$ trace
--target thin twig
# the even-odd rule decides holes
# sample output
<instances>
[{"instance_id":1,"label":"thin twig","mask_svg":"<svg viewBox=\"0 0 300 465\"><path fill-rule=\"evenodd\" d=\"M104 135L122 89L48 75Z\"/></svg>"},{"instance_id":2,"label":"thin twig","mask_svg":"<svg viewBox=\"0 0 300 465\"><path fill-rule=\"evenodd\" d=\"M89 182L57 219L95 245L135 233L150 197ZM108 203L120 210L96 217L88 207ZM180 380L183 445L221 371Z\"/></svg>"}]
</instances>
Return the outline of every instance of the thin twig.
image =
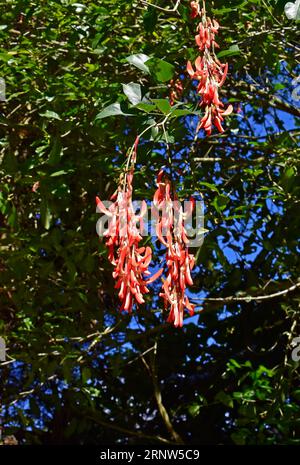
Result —
<instances>
[{"instance_id":1,"label":"thin twig","mask_svg":"<svg viewBox=\"0 0 300 465\"><path fill-rule=\"evenodd\" d=\"M205 301L214 302L222 302L224 303L236 301L234 302L239 302L246 301L244 302L256 301L260 301L267 300L279 297L280 296L285 295L294 291L298 288L300 287L300 282L289 288L272 294L260 296L240 296L242 297L233 296L214 298L209 298L205 297L201 298L195 298L192 300L196 302L200 301L205 302Z\"/></svg>"},{"instance_id":2,"label":"thin twig","mask_svg":"<svg viewBox=\"0 0 300 465\"><path fill-rule=\"evenodd\" d=\"M166 8L161 7L155 4L153 4L145 0L140 0L140 1L143 5L152 7L164 12L169 13L173 13L177 11L181 0L177 0L176 4L175 5L172 9Z\"/></svg>"},{"instance_id":3,"label":"thin twig","mask_svg":"<svg viewBox=\"0 0 300 465\"><path fill-rule=\"evenodd\" d=\"M158 379L157 372L155 365L155 360L157 349L157 342L155 342L154 349L154 357L151 366L150 366L142 355L141 359L145 366L151 378L153 384L154 392L155 399L158 407L159 412L165 425L173 440L178 444L185 444L180 436L176 431L173 426L168 413L164 405L162 400L162 396Z\"/></svg>"},{"instance_id":4,"label":"thin twig","mask_svg":"<svg viewBox=\"0 0 300 465\"><path fill-rule=\"evenodd\" d=\"M146 350L141 354L140 354L132 360L131 360L125 365L130 365L136 361L140 359L145 355L150 352L154 350L155 346L152 346L152 347Z\"/></svg>"},{"instance_id":5,"label":"thin twig","mask_svg":"<svg viewBox=\"0 0 300 465\"><path fill-rule=\"evenodd\" d=\"M110 428L130 436L140 437L141 438L155 441L167 444L175 444L167 439L160 436L152 436L139 432L133 431L115 424L113 423L104 421L95 416L89 415L88 415L84 418L88 418L103 426L107 428Z\"/></svg>"}]
</instances>

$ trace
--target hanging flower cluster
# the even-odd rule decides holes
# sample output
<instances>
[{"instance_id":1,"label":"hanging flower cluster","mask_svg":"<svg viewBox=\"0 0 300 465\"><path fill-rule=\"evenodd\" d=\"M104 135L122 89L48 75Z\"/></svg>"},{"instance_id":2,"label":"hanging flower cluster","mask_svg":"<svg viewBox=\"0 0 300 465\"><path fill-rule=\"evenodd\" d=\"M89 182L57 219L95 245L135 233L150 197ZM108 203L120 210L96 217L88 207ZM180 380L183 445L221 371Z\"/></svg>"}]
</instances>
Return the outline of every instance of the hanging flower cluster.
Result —
<instances>
[{"instance_id":1,"label":"hanging flower cluster","mask_svg":"<svg viewBox=\"0 0 300 465\"><path fill-rule=\"evenodd\" d=\"M148 269L152 258L152 251L150 247L140 247L140 241L142 240L143 220L148 205L143 200L139 215L136 214L132 202L134 166L136 161L137 139L134 145L134 149L128 159L127 168L131 166L120 179L118 189L112 196L113 203L107 208L97 196L96 201L98 209L109 218L108 228L104 235L109 252L107 256L114 267L113 276L116 281L115 288L120 290L118 295L121 301L120 309L131 313L134 304L138 305L145 302L144 295L149 293L148 285L158 278L163 272L163 267L149 278L150 273ZM161 169L157 179L157 189L154 195L153 203L154 207L153 211L156 217L156 233L159 240L166 248L166 262L167 266L166 279L162 279L162 289L159 295L163 298L165 309L169 307L170 311L168 321L176 327L183 325L183 315L185 307L193 316L194 306L185 294L187 285L193 285L191 274L195 262L194 257L188 250L188 240L183 221L192 214L193 206L191 201L190 211L184 212L175 193L171 194L171 182ZM163 211L160 218L159 211Z\"/></svg>"},{"instance_id":2,"label":"hanging flower cluster","mask_svg":"<svg viewBox=\"0 0 300 465\"><path fill-rule=\"evenodd\" d=\"M201 119L196 130L198 131L202 128L206 131L207 135L211 135L213 126L217 128L219 132L224 132L222 125L225 116L229 115L234 110L231 104L224 110L224 105L219 98L219 90L222 86L226 78L228 70L228 64L222 64L215 54L215 48L220 48L215 39L219 29L219 24L216 20L212 20L206 15L205 2L203 0L203 6L201 9L198 1L192 1L190 5L191 7L191 17L194 18L200 17L200 21L197 27L197 33L195 38L200 54L195 61L195 70L189 60L187 64L187 71L191 78L198 81L197 91L201 98L200 105L204 111L204 115Z\"/></svg>"},{"instance_id":3,"label":"hanging flower cluster","mask_svg":"<svg viewBox=\"0 0 300 465\"><path fill-rule=\"evenodd\" d=\"M187 287L193 285L191 272L195 264L194 255L189 252L187 232L184 225L187 218L193 213L194 204L191 200L189 211L184 212L168 176L161 169L157 178L157 187L153 200L153 212L156 217L156 232L158 239L166 248L166 265L150 277L149 265L152 259L152 251L150 247L141 246L143 227L143 218L147 210L147 203L143 201L138 215L135 211L132 202L134 169L137 156L138 137L128 155L125 170L120 178L117 190L110 199L114 202L107 208L97 196L96 201L98 209L110 219L108 229L104 234L109 251L108 258L114 267L113 276L116 281L115 288L119 290L118 295L121 302L120 310L131 313L134 305L138 306L145 302L145 295L150 292L147 286L161 275L165 269L165 276L162 280L160 295L163 300L165 309L169 311L168 321L176 327L181 327L183 323L184 309L192 316L195 308L187 296ZM219 98L219 91L227 76L228 64L221 64L215 53L215 48L219 48L216 38L219 28L218 22L206 16L205 0L201 9L198 0L190 2L192 19L200 18L195 39L200 53L193 66L189 60L186 68L191 78L198 81L197 92L201 98L200 105L204 113L197 127L197 133L202 127L209 136L214 125L220 132L224 131L222 125L225 116L230 114L233 109L231 104L225 109ZM183 86L180 79L174 79L169 84L170 92L169 97L171 106L181 97ZM140 137L149 129L155 127L156 123L143 130ZM169 115L162 122L156 124L163 126Z\"/></svg>"},{"instance_id":4,"label":"hanging flower cluster","mask_svg":"<svg viewBox=\"0 0 300 465\"><path fill-rule=\"evenodd\" d=\"M183 213L182 207L178 201L176 194L171 192L171 184L168 178L164 174L163 169L158 173L157 184L157 189L154 195L153 204L158 211L162 210L162 215L156 214L156 230L157 236L160 241L167 249L166 256L167 271L165 280L163 280L162 290L159 295L163 298L165 309L170 308L169 316L167 321L174 324L175 327L182 326L184 309L185 308L189 311L191 316L194 314L194 305L189 300L185 293L187 285L193 285L191 271L194 266L195 260L193 255L188 253L188 240L184 226L184 219L192 213L193 204L190 212Z\"/></svg>"},{"instance_id":5,"label":"hanging flower cluster","mask_svg":"<svg viewBox=\"0 0 300 465\"><path fill-rule=\"evenodd\" d=\"M121 309L131 313L132 309L134 303L141 304L145 302L144 295L150 291L146 286L160 275L161 271L147 280L143 277L151 275L148 268L152 258L152 251L150 247L140 247L139 244L142 239L140 228L143 228L143 216L145 215L147 208L146 202L143 200L140 214L136 216L132 202L132 194L133 190L132 185L138 140L137 137L134 148L129 160L131 167L120 180L118 189L111 198L115 202L107 209L100 199L96 196L96 203L99 210L110 218L108 230L103 233L107 239L106 244L109 250L108 258L114 267L113 276L116 281L115 288L120 290L118 295L121 301Z\"/></svg>"}]
</instances>

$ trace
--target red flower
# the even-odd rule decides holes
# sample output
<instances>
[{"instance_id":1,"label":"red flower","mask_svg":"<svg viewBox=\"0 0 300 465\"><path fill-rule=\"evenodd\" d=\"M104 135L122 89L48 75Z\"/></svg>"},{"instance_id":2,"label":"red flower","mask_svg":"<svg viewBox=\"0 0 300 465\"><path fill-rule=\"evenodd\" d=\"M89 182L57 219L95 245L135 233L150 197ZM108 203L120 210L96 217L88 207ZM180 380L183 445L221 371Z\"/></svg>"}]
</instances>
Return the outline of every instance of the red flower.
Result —
<instances>
[{"instance_id":1,"label":"red flower","mask_svg":"<svg viewBox=\"0 0 300 465\"><path fill-rule=\"evenodd\" d=\"M167 321L172 323L177 327L183 325L183 315L185 307L193 316L194 310L194 306L189 300L185 293L187 285L192 285L191 271L194 266L194 256L188 252L188 240L184 226L184 214L181 206L179 206L176 195L173 195L174 203L171 194L171 183L161 170L158 175L157 182L158 187L154 195L153 204L158 210L162 210L162 217L157 213L157 224L156 229L158 238L162 244L166 245L167 251L166 256L167 270L166 279L163 279L162 290L159 295L163 298L165 308L170 308L169 316ZM174 205L177 210L175 213L174 209Z\"/></svg>"},{"instance_id":2,"label":"red flower","mask_svg":"<svg viewBox=\"0 0 300 465\"><path fill-rule=\"evenodd\" d=\"M200 51L205 51L203 50L208 49L212 46L219 48L219 46L216 42L215 40L215 36L218 32L219 27L219 23L215 20L211 20L210 18L205 18L203 24L202 22L198 25L197 30L199 34L195 36L196 43L198 46Z\"/></svg>"},{"instance_id":3,"label":"red flower","mask_svg":"<svg viewBox=\"0 0 300 465\"><path fill-rule=\"evenodd\" d=\"M117 191L111 198L115 202L107 209L97 196L96 201L99 210L110 218L108 230L103 234L107 238L106 243L109 250L108 258L114 266L113 276L116 281L115 288L120 290L118 295L121 301L121 309L131 313L134 304L141 304L145 302L144 297L149 291L147 285L158 277L162 273L162 269L149 279L143 278L150 275L148 269L152 256L152 251L150 247L141 247L140 243L142 239L138 225L142 226L142 219L146 212L147 208L146 202L143 200L141 211L139 215L135 214L132 202L132 185L138 140L137 138L135 144L130 156L131 168L129 172L125 175L125 180L121 180Z\"/></svg>"},{"instance_id":4,"label":"red flower","mask_svg":"<svg viewBox=\"0 0 300 465\"><path fill-rule=\"evenodd\" d=\"M190 5L191 9L191 18L195 18L200 14L200 10L199 3L198 1L191 1Z\"/></svg>"},{"instance_id":5,"label":"red flower","mask_svg":"<svg viewBox=\"0 0 300 465\"><path fill-rule=\"evenodd\" d=\"M40 186L40 182L38 181L36 181L33 185L31 189L34 193L38 191L36 190L38 190Z\"/></svg>"}]
</instances>

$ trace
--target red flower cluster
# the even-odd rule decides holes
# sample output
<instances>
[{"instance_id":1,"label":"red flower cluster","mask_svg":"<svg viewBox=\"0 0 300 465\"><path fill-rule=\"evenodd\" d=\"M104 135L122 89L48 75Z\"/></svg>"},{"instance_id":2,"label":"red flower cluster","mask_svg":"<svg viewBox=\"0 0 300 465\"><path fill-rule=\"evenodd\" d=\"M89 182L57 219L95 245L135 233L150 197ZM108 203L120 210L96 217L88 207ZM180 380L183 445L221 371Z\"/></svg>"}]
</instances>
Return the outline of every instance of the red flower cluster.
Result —
<instances>
[{"instance_id":1,"label":"red flower cluster","mask_svg":"<svg viewBox=\"0 0 300 465\"><path fill-rule=\"evenodd\" d=\"M193 1L190 3L191 9L191 18L193 19L197 17L200 13L200 9L199 2L197 1Z\"/></svg>"},{"instance_id":2,"label":"red flower cluster","mask_svg":"<svg viewBox=\"0 0 300 465\"><path fill-rule=\"evenodd\" d=\"M199 33L199 34L195 36L196 43L198 46L200 51L205 51L203 50L208 49L212 46L213 46L217 48L220 48L216 41L215 40L215 34L218 34L219 24L215 19L211 20L210 18L206 18L206 23L199 23L197 29Z\"/></svg>"},{"instance_id":3,"label":"red flower cluster","mask_svg":"<svg viewBox=\"0 0 300 465\"><path fill-rule=\"evenodd\" d=\"M215 40L215 36L218 32L219 26L218 22L206 16L205 5L204 1L204 8L200 9L198 1L192 1L191 6L192 11L191 15L193 19L200 15L201 21L197 27L197 33L195 40L201 54L195 61L195 71L190 61L187 64L187 71L191 78L199 81L197 91L201 98L200 106L204 109L204 115L198 124L197 131L202 128L211 136L213 124L220 132L224 132L222 125L225 116L231 114L233 108L230 104L225 111L224 105L219 98L219 90L226 78L228 70L228 64L222 64L215 54L215 47L220 48Z\"/></svg>"},{"instance_id":4,"label":"red flower cluster","mask_svg":"<svg viewBox=\"0 0 300 465\"><path fill-rule=\"evenodd\" d=\"M139 244L142 239L138 225L142 228L143 224L142 219L146 212L147 206L145 200L143 202L140 214L136 216L132 202L132 194L133 168L136 156L137 140L136 139L135 148L131 158L132 165L130 170L120 182L117 190L110 199L115 202L107 209L97 196L96 201L98 209L110 218L108 230L104 234L107 239L106 244L109 250L108 258L114 266L113 276L116 280L115 288L120 290L118 295L122 303L120 310L124 310L131 313L132 309L134 303L141 304L145 302L143 295L149 292L147 285L158 277L162 271L160 271L146 281L143 276L151 275L148 269L152 256L152 251L150 247L140 247Z\"/></svg>"},{"instance_id":5,"label":"red flower cluster","mask_svg":"<svg viewBox=\"0 0 300 465\"><path fill-rule=\"evenodd\" d=\"M172 79L169 84L170 90L170 94L169 98L170 102L170 105L173 106L175 102L175 100L179 100L182 94L183 90L183 85L181 80L180 79L174 80Z\"/></svg>"},{"instance_id":6,"label":"red flower cluster","mask_svg":"<svg viewBox=\"0 0 300 465\"><path fill-rule=\"evenodd\" d=\"M166 309L170 306L170 313L167 321L174 324L175 328L183 325L183 313L185 308L189 311L190 315L194 315L194 306L189 300L185 293L187 285L192 285L191 271L195 264L194 256L188 252L188 240L183 222L186 214L183 213L182 208L177 201L176 195L173 196L175 202L172 201L171 192L171 183L161 170L158 175L157 182L158 187L154 195L153 204L158 210L162 210L162 216L157 215L156 232L160 241L167 249L166 257L167 269L166 279L163 280L162 291L159 295L163 298ZM177 204L176 216L174 213L174 208Z\"/></svg>"}]
</instances>

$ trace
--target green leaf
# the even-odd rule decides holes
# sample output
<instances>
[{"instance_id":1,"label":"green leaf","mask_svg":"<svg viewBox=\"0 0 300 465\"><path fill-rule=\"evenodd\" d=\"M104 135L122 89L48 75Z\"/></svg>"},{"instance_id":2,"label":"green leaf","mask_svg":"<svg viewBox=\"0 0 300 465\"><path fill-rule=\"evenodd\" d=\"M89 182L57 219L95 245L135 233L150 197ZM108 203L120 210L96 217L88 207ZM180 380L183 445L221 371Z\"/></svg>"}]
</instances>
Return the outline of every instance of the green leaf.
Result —
<instances>
[{"instance_id":1,"label":"green leaf","mask_svg":"<svg viewBox=\"0 0 300 465\"><path fill-rule=\"evenodd\" d=\"M294 396L296 400L300 401L300 389L295 389L297 390L293 391L293 396Z\"/></svg>"},{"instance_id":2,"label":"green leaf","mask_svg":"<svg viewBox=\"0 0 300 465\"><path fill-rule=\"evenodd\" d=\"M46 112L39 115L48 119L54 119L61 120L61 118L56 112L48 110L46 110Z\"/></svg>"},{"instance_id":3,"label":"green leaf","mask_svg":"<svg viewBox=\"0 0 300 465\"><path fill-rule=\"evenodd\" d=\"M236 445L245 445L246 443L247 434L246 431L242 430L240 430L231 434L231 437L233 441Z\"/></svg>"},{"instance_id":4,"label":"green leaf","mask_svg":"<svg viewBox=\"0 0 300 465\"><path fill-rule=\"evenodd\" d=\"M199 183L200 187L202 185L209 188L211 190L218 193L219 195L219 190L217 186L214 184L203 181L200 181Z\"/></svg>"},{"instance_id":5,"label":"green leaf","mask_svg":"<svg viewBox=\"0 0 300 465\"><path fill-rule=\"evenodd\" d=\"M141 103L142 97L141 87L139 84L131 82L132 83L126 84L122 84L124 93L127 97L130 102L134 105L137 105L140 101Z\"/></svg>"},{"instance_id":6,"label":"green leaf","mask_svg":"<svg viewBox=\"0 0 300 465\"><path fill-rule=\"evenodd\" d=\"M230 359L228 364L230 367L233 366L236 368L241 368L241 365L234 359Z\"/></svg>"},{"instance_id":7,"label":"green leaf","mask_svg":"<svg viewBox=\"0 0 300 465\"><path fill-rule=\"evenodd\" d=\"M54 140L51 150L49 154L49 158L48 162L50 165L54 165L60 162L60 160L62 152L62 145L60 137L55 137Z\"/></svg>"},{"instance_id":8,"label":"green leaf","mask_svg":"<svg viewBox=\"0 0 300 465\"><path fill-rule=\"evenodd\" d=\"M173 118L174 117L179 117L193 114L193 111L185 109L174 109L176 110L172 111L171 117Z\"/></svg>"},{"instance_id":9,"label":"green leaf","mask_svg":"<svg viewBox=\"0 0 300 465\"><path fill-rule=\"evenodd\" d=\"M175 67L171 64L165 61L158 58L152 58L146 61L146 65L150 68L150 73L155 77L157 81L162 82L166 82L172 79L173 75L174 75Z\"/></svg>"},{"instance_id":10,"label":"green leaf","mask_svg":"<svg viewBox=\"0 0 300 465\"><path fill-rule=\"evenodd\" d=\"M149 103L140 102L142 103L137 104L135 108L139 109L147 113L149 113L155 110L157 106Z\"/></svg>"},{"instance_id":11,"label":"green leaf","mask_svg":"<svg viewBox=\"0 0 300 465\"><path fill-rule=\"evenodd\" d=\"M142 53L137 54L131 55L125 59L131 64L139 69L145 73L150 74L150 71L146 63L149 59L149 56L146 55Z\"/></svg>"},{"instance_id":12,"label":"green leaf","mask_svg":"<svg viewBox=\"0 0 300 465\"><path fill-rule=\"evenodd\" d=\"M82 383L85 384L86 384L89 379L90 381L92 374L91 376L91 371L88 367L84 367L82 370Z\"/></svg>"},{"instance_id":13,"label":"green leaf","mask_svg":"<svg viewBox=\"0 0 300 465\"><path fill-rule=\"evenodd\" d=\"M215 197L212 203L218 213L221 213L226 207L229 201L229 199L227 196L223 195L219 195Z\"/></svg>"},{"instance_id":14,"label":"green leaf","mask_svg":"<svg viewBox=\"0 0 300 465\"><path fill-rule=\"evenodd\" d=\"M224 7L222 8L216 9L212 9L212 13L216 15L223 15L227 13L231 13L238 10L237 9L237 8Z\"/></svg>"},{"instance_id":15,"label":"green leaf","mask_svg":"<svg viewBox=\"0 0 300 465\"><path fill-rule=\"evenodd\" d=\"M0 61L9 62L7 61L11 60L12 56L10 53L6 52L1 52L0 55Z\"/></svg>"},{"instance_id":16,"label":"green leaf","mask_svg":"<svg viewBox=\"0 0 300 465\"><path fill-rule=\"evenodd\" d=\"M157 137L159 133L159 128L155 126L151 128L151 136L154 141Z\"/></svg>"},{"instance_id":17,"label":"green leaf","mask_svg":"<svg viewBox=\"0 0 300 465\"><path fill-rule=\"evenodd\" d=\"M192 417L196 417L199 414L201 407L198 403L194 403L190 405L189 404L188 409L189 413Z\"/></svg>"},{"instance_id":18,"label":"green leaf","mask_svg":"<svg viewBox=\"0 0 300 465\"><path fill-rule=\"evenodd\" d=\"M294 178L295 173L295 169L292 167L288 167L284 173L284 177L288 179L292 178L293 176Z\"/></svg>"},{"instance_id":19,"label":"green leaf","mask_svg":"<svg viewBox=\"0 0 300 465\"><path fill-rule=\"evenodd\" d=\"M16 229L18 223L17 218L17 210L15 206L13 205L11 209L11 211L9 215L8 216L8 224L14 229Z\"/></svg>"},{"instance_id":20,"label":"green leaf","mask_svg":"<svg viewBox=\"0 0 300 465\"><path fill-rule=\"evenodd\" d=\"M168 100L166 99L153 99L151 100L161 112L165 114L169 114L170 113L172 108Z\"/></svg>"},{"instance_id":21,"label":"green leaf","mask_svg":"<svg viewBox=\"0 0 300 465\"><path fill-rule=\"evenodd\" d=\"M278 83L274 85L274 89L275 91L285 89L286 87L286 85L282 83Z\"/></svg>"},{"instance_id":22,"label":"green leaf","mask_svg":"<svg viewBox=\"0 0 300 465\"><path fill-rule=\"evenodd\" d=\"M178 9L178 11L182 17L184 21L188 22L190 19L190 10L189 6L185 6L181 3L180 2Z\"/></svg>"},{"instance_id":23,"label":"green leaf","mask_svg":"<svg viewBox=\"0 0 300 465\"><path fill-rule=\"evenodd\" d=\"M278 0L276 1L275 12L277 14L282 14L284 11L285 4L287 3L287 0Z\"/></svg>"},{"instance_id":24,"label":"green leaf","mask_svg":"<svg viewBox=\"0 0 300 465\"><path fill-rule=\"evenodd\" d=\"M156 8L149 6L148 7L148 8L144 15L143 14L143 19L144 27L147 32L153 32L157 23L157 21L158 17Z\"/></svg>"},{"instance_id":25,"label":"green leaf","mask_svg":"<svg viewBox=\"0 0 300 465\"><path fill-rule=\"evenodd\" d=\"M225 391L219 391L215 397L215 400L220 402L226 406L232 408L233 408L234 405L232 397L224 392Z\"/></svg>"},{"instance_id":26,"label":"green leaf","mask_svg":"<svg viewBox=\"0 0 300 465\"><path fill-rule=\"evenodd\" d=\"M230 45L229 49L224 50L218 53L218 58L221 58L226 56L230 56L237 55L241 54L241 50L240 50L238 45L236 44L231 46Z\"/></svg>"},{"instance_id":27,"label":"green leaf","mask_svg":"<svg viewBox=\"0 0 300 465\"><path fill-rule=\"evenodd\" d=\"M61 170L51 173L50 177L56 177L61 176L67 174L68 174L68 172L64 170Z\"/></svg>"},{"instance_id":28,"label":"green leaf","mask_svg":"<svg viewBox=\"0 0 300 465\"><path fill-rule=\"evenodd\" d=\"M49 208L48 203L45 199L43 199L41 205L41 220L42 224L46 230L49 230L52 216Z\"/></svg>"},{"instance_id":29,"label":"green leaf","mask_svg":"<svg viewBox=\"0 0 300 465\"><path fill-rule=\"evenodd\" d=\"M286 192L290 192L292 189L294 184L296 173L296 171L294 167L293 166L289 166L284 172L281 178L280 183L282 185Z\"/></svg>"},{"instance_id":30,"label":"green leaf","mask_svg":"<svg viewBox=\"0 0 300 465\"><path fill-rule=\"evenodd\" d=\"M124 113L123 110L122 110L119 102L116 102L112 104L103 109L101 112L96 115L95 121L111 116L121 115L126 116L133 116L132 114Z\"/></svg>"}]
</instances>

